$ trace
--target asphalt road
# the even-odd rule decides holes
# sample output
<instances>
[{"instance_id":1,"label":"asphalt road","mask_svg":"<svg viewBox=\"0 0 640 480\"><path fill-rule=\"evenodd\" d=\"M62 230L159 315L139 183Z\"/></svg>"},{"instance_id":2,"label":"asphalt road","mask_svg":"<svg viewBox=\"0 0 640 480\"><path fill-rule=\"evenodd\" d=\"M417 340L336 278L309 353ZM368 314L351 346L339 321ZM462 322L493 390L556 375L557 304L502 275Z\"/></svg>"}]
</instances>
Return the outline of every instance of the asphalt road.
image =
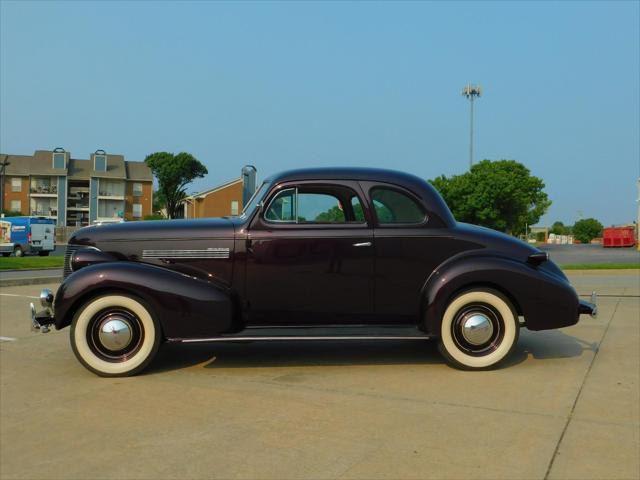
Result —
<instances>
[{"instance_id":1,"label":"asphalt road","mask_svg":"<svg viewBox=\"0 0 640 480\"><path fill-rule=\"evenodd\" d=\"M562 265L569 264L585 264L589 263L594 264L612 263L633 264L640 266L640 252L635 247L629 248L605 248L600 245L565 245L543 244L539 248L548 252L552 260L558 264Z\"/></svg>"},{"instance_id":2,"label":"asphalt road","mask_svg":"<svg viewBox=\"0 0 640 480\"><path fill-rule=\"evenodd\" d=\"M432 342L335 342L226 344L164 347L146 375L122 379L101 379L86 371L74 358L68 343L68 329L37 335L28 331L27 304L40 286L0 288L0 478L104 478L242 478L246 479L319 478L348 478L635 479L640 478L640 371L640 279L637 272L622 271L614 274L595 272L569 274L579 293L602 292L599 319L583 317L578 325L560 330L537 332L523 330L513 357L497 371L462 372L445 365Z\"/></svg>"}]
</instances>

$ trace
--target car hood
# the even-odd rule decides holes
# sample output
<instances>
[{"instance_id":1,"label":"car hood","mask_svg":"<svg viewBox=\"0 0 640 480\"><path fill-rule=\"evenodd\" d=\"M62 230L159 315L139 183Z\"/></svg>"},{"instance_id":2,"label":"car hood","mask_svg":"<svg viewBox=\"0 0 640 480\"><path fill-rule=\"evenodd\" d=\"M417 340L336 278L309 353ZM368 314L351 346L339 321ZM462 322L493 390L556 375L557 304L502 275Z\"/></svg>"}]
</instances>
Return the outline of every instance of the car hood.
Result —
<instances>
[{"instance_id":1,"label":"car hood","mask_svg":"<svg viewBox=\"0 0 640 480\"><path fill-rule=\"evenodd\" d=\"M98 247L101 242L129 242L162 241L181 241L218 238L227 238L232 239L234 235L234 226L230 220L223 218L213 218L209 219L140 221L100 225L82 228L76 232L69 241L70 244L78 244Z\"/></svg>"}]
</instances>

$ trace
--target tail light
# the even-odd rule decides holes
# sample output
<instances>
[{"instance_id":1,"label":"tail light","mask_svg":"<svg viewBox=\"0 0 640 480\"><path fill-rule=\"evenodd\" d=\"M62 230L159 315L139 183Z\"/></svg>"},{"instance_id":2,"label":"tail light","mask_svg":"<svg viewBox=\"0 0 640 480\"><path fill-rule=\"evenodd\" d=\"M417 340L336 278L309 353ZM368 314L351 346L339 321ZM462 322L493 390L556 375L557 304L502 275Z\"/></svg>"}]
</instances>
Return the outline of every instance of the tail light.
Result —
<instances>
[{"instance_id":1,"label":"tail light","mask_svg":"<svg viewBox=\"0 0 640 480\"><path fill-rule=\"evenodd\" d=\"M29 231L28 235L27 240L28 238L28 243L31 243L31 234Z\"/></svg>"}]
</instances>

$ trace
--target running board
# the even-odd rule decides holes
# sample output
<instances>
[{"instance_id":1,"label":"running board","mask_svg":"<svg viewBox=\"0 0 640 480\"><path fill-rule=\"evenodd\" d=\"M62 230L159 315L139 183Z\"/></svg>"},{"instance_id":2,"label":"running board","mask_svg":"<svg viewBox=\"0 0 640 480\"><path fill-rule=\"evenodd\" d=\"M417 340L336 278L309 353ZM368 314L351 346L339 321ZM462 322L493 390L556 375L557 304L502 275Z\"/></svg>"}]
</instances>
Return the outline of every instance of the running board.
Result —
<instances>
[{"instance_id":1,"label":"running board","mask_svg":"<svg viewBox=\"0 0 640 480\"><path fill-rule=\"evenodd\" d=\"M234 334L227 334L206 338L168 338L167 341L173 343L195 343L228 342L275 341L309 341L364 340L429 340L429 336L414 327L367 327L360 326L356 327L283 327L279 328L269 327L252 327Z\"/></svg>"}]
</instances>

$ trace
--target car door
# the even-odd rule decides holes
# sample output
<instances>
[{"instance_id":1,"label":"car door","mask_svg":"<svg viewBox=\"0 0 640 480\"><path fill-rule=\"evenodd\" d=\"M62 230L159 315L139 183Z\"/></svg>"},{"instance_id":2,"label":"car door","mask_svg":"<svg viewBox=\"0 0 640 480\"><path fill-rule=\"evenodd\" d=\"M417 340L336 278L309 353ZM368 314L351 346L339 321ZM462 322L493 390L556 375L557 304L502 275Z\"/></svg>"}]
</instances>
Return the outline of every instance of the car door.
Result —
<instances>
[{"instance_id":1,"label":"car door","mask_svg":"<svg viewBox=\"0 0 640 480\"><path fill-rule=\"evenodd\" d=\"M429 230L426 209L417 195L399 186L372 182L362 182L361 184L373 209L374 225L374 236L376 247L374 309L378 318L387 323L415 323L419 317L422 286L437 264L434 259L438 251L443 249L442 245L429 239L433 232Z\"/></svg>"},{"instance_id":2,"label":"car door","mask_svg":"<svg viewBox=\"0 0 640 480\"><path fill-rule=\"evenodd\" d=\"M369 214L363 207L363 196L356 182L317 181L280 185L271 192L248 230L246 274L248 324L253 325L289 325L357 324L368 321L372 312L374 244L371 225L367 218Z\"/></svg>"}]
</instances>

